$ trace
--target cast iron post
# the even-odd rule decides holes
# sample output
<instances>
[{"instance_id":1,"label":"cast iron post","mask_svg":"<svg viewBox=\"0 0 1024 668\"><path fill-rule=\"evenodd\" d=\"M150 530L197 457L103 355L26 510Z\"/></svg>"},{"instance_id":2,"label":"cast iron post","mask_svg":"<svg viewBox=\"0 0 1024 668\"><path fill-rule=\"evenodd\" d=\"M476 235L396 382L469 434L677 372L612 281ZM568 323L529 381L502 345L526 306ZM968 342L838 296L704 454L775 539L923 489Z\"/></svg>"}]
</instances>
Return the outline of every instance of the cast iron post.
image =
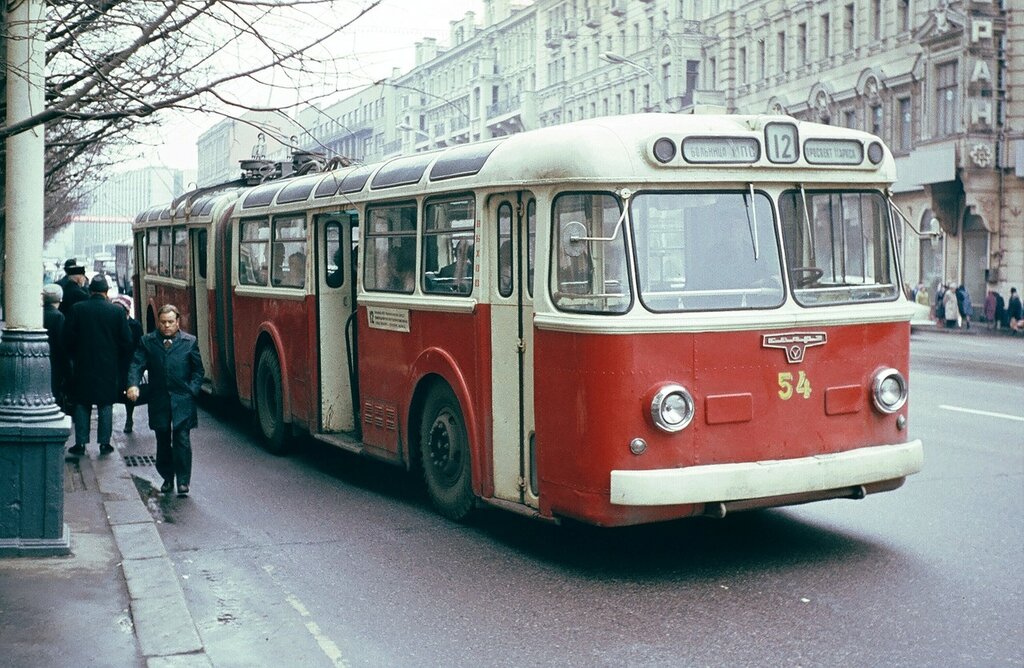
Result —
<instances>
[{"instance_id":1,"label":"cast iron post","mask_svg":"<svg viewBox=\"0 0 1024 668\"><path fill-rule=\"evenodd\" d=\"M70 432L70 418L62 414L51 392L49 348L40 304L44 213L44 127L40 125L6 139L6 250L4 311L7 325L0 332L0 556L46 556L70 553L70 533L64 522L64 444ZM45 36L44 0L24 0L10 4L7 31L7 121L8 125L27 119L44 108L44 62Z\"/></svg>"}]
</instances>

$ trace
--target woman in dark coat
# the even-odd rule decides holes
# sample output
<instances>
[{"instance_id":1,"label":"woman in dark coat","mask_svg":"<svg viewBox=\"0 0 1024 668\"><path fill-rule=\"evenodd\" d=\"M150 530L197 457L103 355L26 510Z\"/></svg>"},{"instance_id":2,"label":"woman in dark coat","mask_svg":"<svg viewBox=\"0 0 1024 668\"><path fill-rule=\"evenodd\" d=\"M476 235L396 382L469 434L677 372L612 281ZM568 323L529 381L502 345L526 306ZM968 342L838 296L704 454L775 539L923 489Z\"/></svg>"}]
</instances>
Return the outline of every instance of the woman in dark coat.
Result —
<instances>
[{"instance_id":1,"label":"woman in dark coat","mask_svg":"<svg viewBox=\"0 0 1024 668\"><path fill-rule=\"evenodd\" d=\"M64 329L64 343L72 365L70 388L70 402L74 404L73 417L75 432L75 443L68 453L75 455L85 454L85 446L89 439L91 407L97 405L97 439L100 445L100 453L105 454L113 451L110 441L112 429L112 405L120 399L122 391L118 370L119 359L131 346L131 335L123 310L108 301L106 295L109 286L103 275L97 275L90 284L90 298L74 306Z\"/></svg>"},{"instance_id":2,"label":"woman in dark coat","mask_svg":"<svg viewBox=\"0 0 1024 668\"><path fill-rule=\"evenodd\" d=\"M65 316L59 311L58 306L62 300L63 290L59 285L49 284L43 287L43 323L46 330L50 349L51 381L51 390L56 403L65 411L64 388L66 379L69 374L67 357L64 346L63 335Z\"/></svg>"}]
</instances>

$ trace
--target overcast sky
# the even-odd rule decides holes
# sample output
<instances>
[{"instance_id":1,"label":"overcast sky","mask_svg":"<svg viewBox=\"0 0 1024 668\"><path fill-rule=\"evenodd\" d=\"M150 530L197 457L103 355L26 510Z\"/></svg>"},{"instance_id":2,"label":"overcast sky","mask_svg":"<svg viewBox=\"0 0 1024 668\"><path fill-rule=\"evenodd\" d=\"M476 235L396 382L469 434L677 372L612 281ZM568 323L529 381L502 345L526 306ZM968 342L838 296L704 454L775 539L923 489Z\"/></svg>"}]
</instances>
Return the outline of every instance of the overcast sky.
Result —
<instances>
[{"instance_id":1,"label":"overcast sky","mask_svg":"<svg viewBox=\"0 0 1024 668\"><path fill-rule=\"evenodd\" d=\"M481 0L385 0L357 22L337 47L349 53L345 60L352 79L349 85L361 86L390 75L394 66L407 73L414 65L415 43L426 37L435 37L442 44L447 44L451 20L461 20L467 11L474 11L478 25L483 20L483 5ZM195 142L198 136L222 118L212 115L192 114L168 117L168 121L160 134L169 141L158 148L158 161L168 167L194 169L196 165ZM266 104L268 99L254 100L252 104Z\"/></svg>"}]
</instances>

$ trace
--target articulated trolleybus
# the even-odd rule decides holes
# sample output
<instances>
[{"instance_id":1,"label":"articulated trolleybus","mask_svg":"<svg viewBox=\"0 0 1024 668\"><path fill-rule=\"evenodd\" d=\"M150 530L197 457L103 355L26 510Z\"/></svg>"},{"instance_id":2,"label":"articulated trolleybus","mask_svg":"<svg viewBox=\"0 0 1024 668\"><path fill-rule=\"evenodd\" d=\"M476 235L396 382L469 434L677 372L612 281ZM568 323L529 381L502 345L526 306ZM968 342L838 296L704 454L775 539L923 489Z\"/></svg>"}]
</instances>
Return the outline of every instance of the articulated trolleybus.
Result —
<instances>
[{"instance_id":1,"label":"articulated trolleybus","mask_svg":"<svg viewBox=\"0 0 1024 668\"><path fill-rule=\"evenodd\" d=\"M652 114L594 119L372 164L332 167L314 161L277 180L270 165L250 164L249 184L192 193L171 206L143 212L135 227L141 317L150 324L160 303L173 302L183 309L184 327L198 336L208 370L206 389L252 408L270 449L281 452L296 432L420 472L438 512L459 520L482 502L544 519L570 518L606 527L870 494L897 488L923 465L922 443L907 434L910 305L902 294L894 210L887 192L894 179L893 157L876 136L777 116L696 116Z\"/></svg>"}]
</instances>

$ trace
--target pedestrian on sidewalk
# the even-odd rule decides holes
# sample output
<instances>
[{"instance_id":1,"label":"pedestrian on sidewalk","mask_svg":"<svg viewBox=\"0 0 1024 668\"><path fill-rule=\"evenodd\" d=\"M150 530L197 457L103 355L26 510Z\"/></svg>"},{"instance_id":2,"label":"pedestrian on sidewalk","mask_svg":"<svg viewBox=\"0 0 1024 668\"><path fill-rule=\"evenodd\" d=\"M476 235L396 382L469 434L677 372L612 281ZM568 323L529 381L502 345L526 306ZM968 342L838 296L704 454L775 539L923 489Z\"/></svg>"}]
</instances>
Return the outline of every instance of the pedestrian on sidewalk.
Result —
<instances>
[{"instance_id":1,"label":"pedestrian on sidewalk","mask_svg":"<svg viewBox=\"0 0 1024 668\"><path fill-rule=\"evenodd\" d=\"M51 391L57 405L66 411L65 405L65 383L69 374L68 367L68 361L64 346L63 333L65 318L58 308L64 291L58 284L49 284L44 286L42 293L43 303L43 323L47 333L48 342L50 347Z\"/></svg>"},{"instance_id":2,"label":"pedestrian on sidewalk","mask_svg":"<svg viewBox=\"0 0 1024 668\"><path fill-rule=\"evenodd\" d=\"M966 287L962 282L956 290L956 296L958 307L958 311L965 328L970 330L970 321L973 314L973 308L969 292Z\"/></svg>"},{"instance_id":3,"label":"pedestrian on sidewalk","mask_svg":"<svg viewBox=\"0 0 1024 668\"><path fill-rule=\"evenodd\" d=\"M70 258L65 261L64 266L65 275L55 283L62 288L62 299L59 309L67 319L70 315L74 305L89 298L89 293L85 288L87 281L84 266L78 265L76 258Z\"/></svg>"},{"instance_id":4,"label":"pedestrian on sidewalk","mask_svg":"<svg viewBox=\"0 0 1024 668\"><path fill-rule=\"evenodd\" d=\"M119 358L131 345L130 332L122 311L107 300L109 286L103 274L97 274L89 284L89 299L75 305L65 326L64 343L72 365L70 392L70 400L74 404L73 415L75 441L68 454L84 455L89 437L92 405L97 406L97 437L100 455L114 451L111 444L112 420L112 406L118 399L121 393L117 368Z\"/></svg>"},{"instance_id":5,"label":"pedestrian on sidewalk","mask_svg":"<svg viewBox=\"0 0 1024 668\"><path fill-rule=\"evenodd\" d=\"M1011 287L1009 300L1007 308L1010 328L1012 333L1024 332L1024 306L1018 293L1016 287Z\"/></svg>"},{"instance_id":6,"label":"pedestrian on sidewalk","mask_svg":"<svg viewBox=\"0 0 1024 668\"><path fill-rule=\"evenodd\" d=\"M126 416L123 433L129 434L133 432L134 420L133 421L134 412L137 402L127 399L128 377L128 372L136 350L143 335L143 330L140 322L132 317L131 313L133 305L131 297L120 295L112 300L114 304L123 309L131 335L131 347L120 357L118 366L120 387L122 388L122 394L118 403L124 403L126 411Z\"/></svg>"},{"instance_id":7,"label":"pedestrian on sidewalk","mask_svg":"<svg viewBox=\"0 0 1024 668\"><path fill-rule=\"evenodd\" d=\"M955 291L951 283L946 286L942 299L941 309L944 319L946 328L953 329L957 328L958 324L959 310Z\"/></svg>"},{"instance_id":8,"label":"pedestrian on sidewalk","mask_svg":"<svg viewBox=\"0 0 1024 668\"><path fill-rule=\"evenodd\" d=\"M156 467L163 480L161 493L171 493L177 478L177 493L186 496L190 490L192 460L190 430L197 426L197 412L195 400L201 389L204 373L202 361L196 338L190 334L180 331L180 313L175 305L167 304L159 309L157 316L157 330L143 336L133 358L128 375L127 398L133 402L139 399L143 371L148 371L148 412L150 428L155 432L157 444Z\"/></svg>"}]
</instances>

